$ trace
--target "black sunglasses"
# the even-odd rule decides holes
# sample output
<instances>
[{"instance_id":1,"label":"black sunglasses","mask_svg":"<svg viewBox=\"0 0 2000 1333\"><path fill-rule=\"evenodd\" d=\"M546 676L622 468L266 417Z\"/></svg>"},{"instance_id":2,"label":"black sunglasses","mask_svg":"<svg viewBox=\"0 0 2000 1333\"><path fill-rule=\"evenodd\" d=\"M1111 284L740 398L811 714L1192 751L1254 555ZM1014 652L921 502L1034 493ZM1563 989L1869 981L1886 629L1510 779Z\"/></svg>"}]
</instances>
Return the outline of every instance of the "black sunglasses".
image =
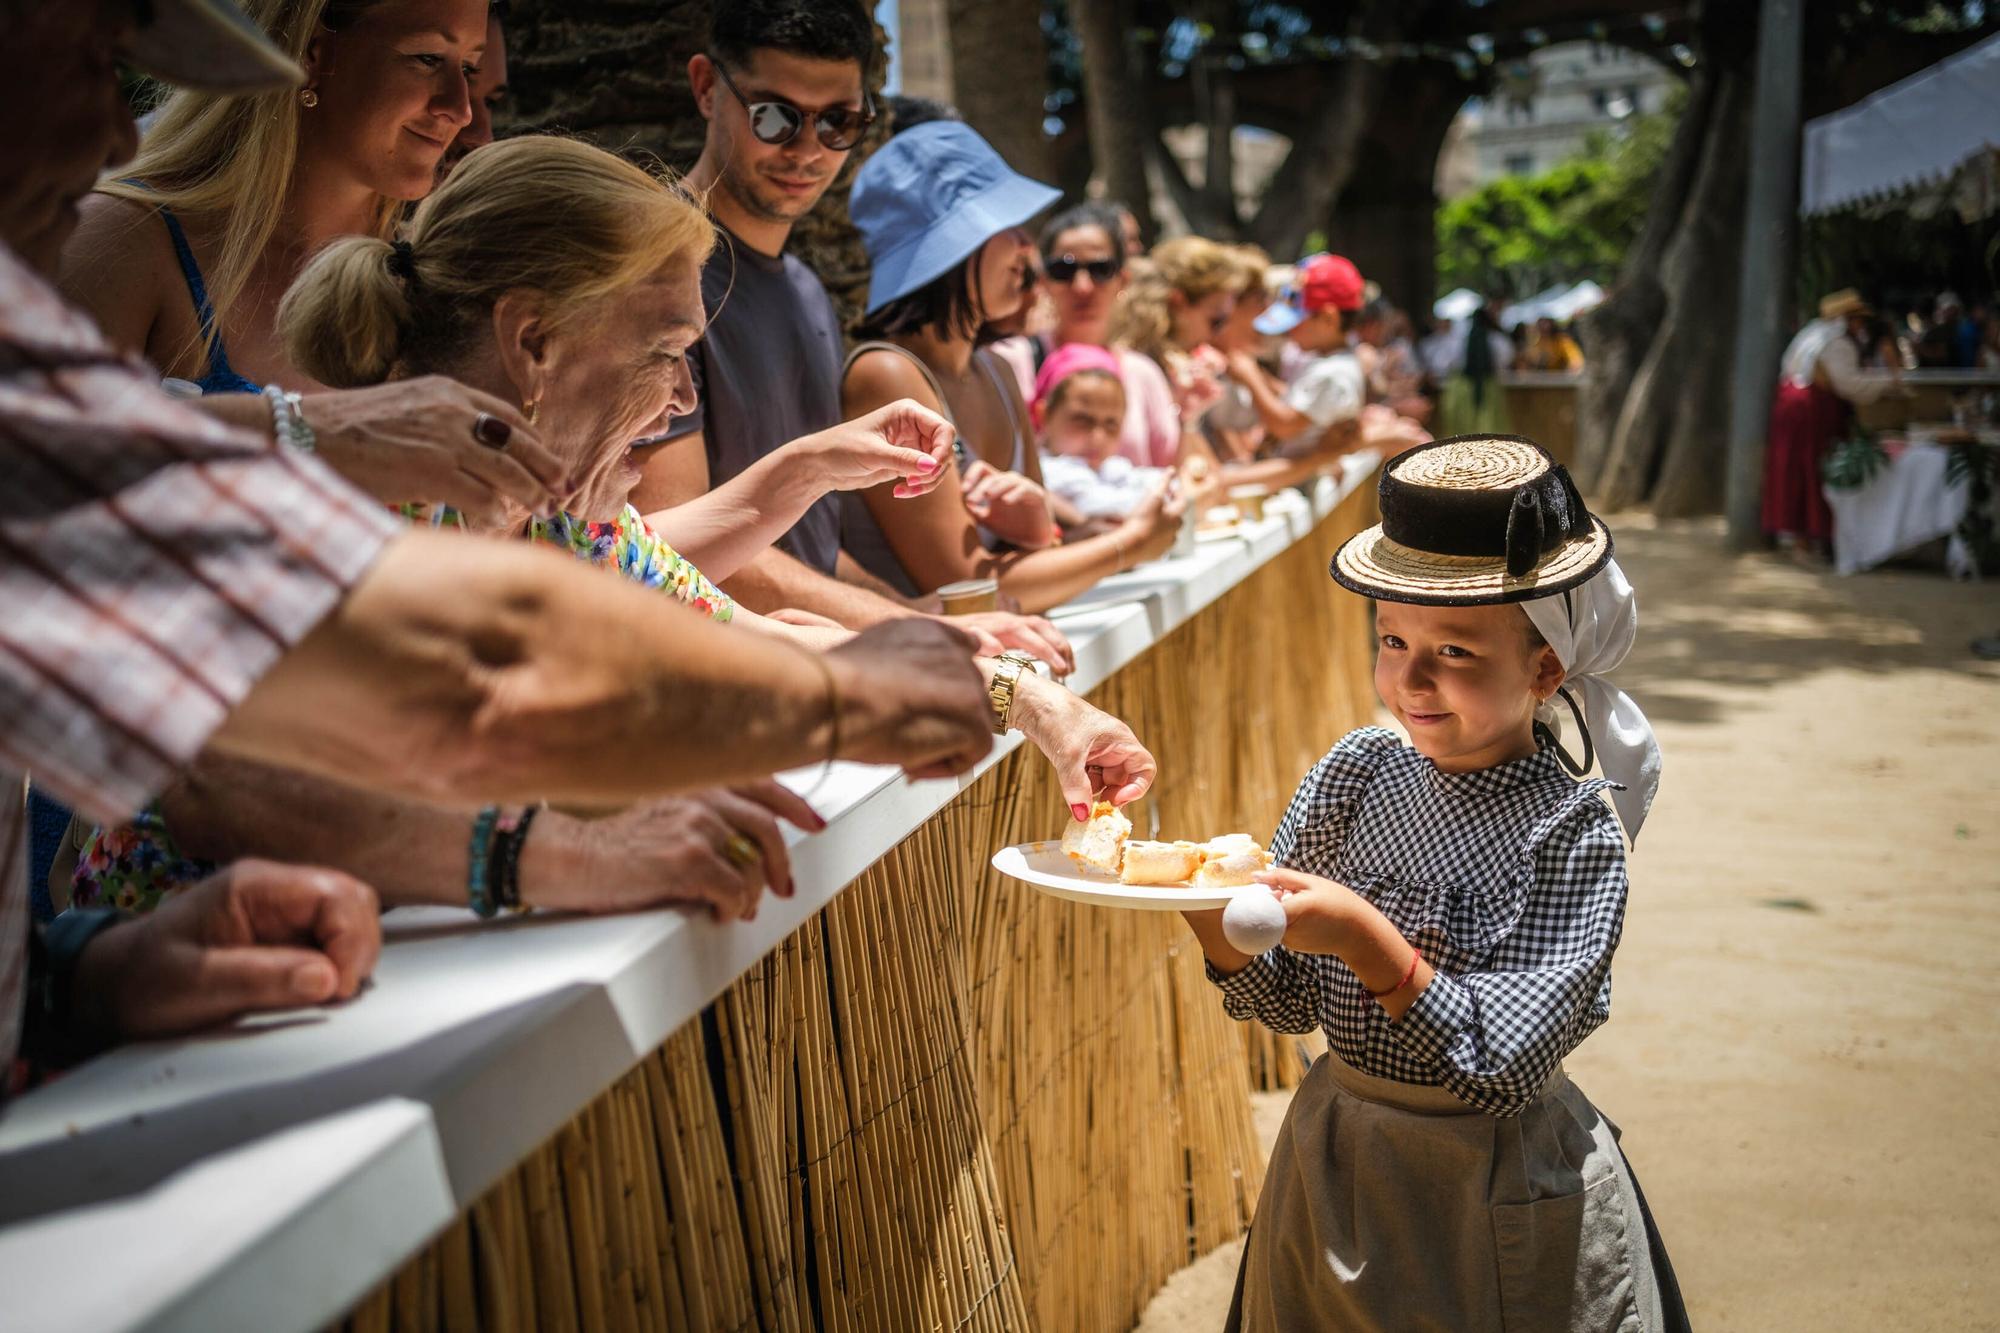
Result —
<instances>
[{"instance_id":1,"label":"black sunglasses","mask_svg":"<svg viewBox=\"0 0 2000 1333\"><path fill-rule=\"evenodd\" d=\"M750 102L737 87L720 60L711 55L710 60L724 84L745 108L752 132L760 142L775 146L789 144L801 133L810 118L819 143L830 151L844 152L853 148L876 117L871 106L863 111L837 106L811 115L784 101Z\"/></svg>"},{"instance_id":2,"label":"black sunglasses","mask_svg":"<svg viewBox=\"0 0 2000 1333\"><path fill-rule=\"evenodd\" d=\"M1122 271L1123 262L1116 257L1082 262L1070 253L1045 260L1044 271L1050 281L1066 285L1072 283L1080 270L1088 273L1095 283L1102 284L1110 281Z\"/></svg>"}]
</instances>

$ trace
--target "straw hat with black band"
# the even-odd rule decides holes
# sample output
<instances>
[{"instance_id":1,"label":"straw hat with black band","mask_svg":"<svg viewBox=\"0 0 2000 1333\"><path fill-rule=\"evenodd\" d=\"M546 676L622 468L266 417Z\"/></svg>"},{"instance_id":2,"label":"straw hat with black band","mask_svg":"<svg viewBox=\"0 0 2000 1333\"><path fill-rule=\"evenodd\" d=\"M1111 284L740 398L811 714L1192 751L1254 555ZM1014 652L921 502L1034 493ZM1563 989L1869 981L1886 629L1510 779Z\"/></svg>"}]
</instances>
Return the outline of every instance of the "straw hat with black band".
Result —
<instances>
[{"instance_id":1,"label":"straw hat with black band","mask_svg":"<svg viewBox=\"0 0 2000 1333\"><path fill-rule=\"evenodd\" d=\"M1445 607L1518 603L1567 673L1562 687L1536 709L1535 732L1571 773L1581 777L1595 762L1615 787L1610 796L1629 838L1636 839L1659 785L1663 761L1650 724L1636 702L1606 678L1630 652L1637 630L1637 597L1614 560L1610 532L1587 509L1565 469L1534 442L1514 435L1454 437L1408 451L1385 467L1378 485L1383 522L1348 541L1335 556L1331 574L1343 587L1375 599ZM1566 719L1576 727L1583 757L1575 758L1560 743Z\"/></svg>"},{"instance_id":2,"label":"straw hat with black band","mask_svg":"<svg viewBox=\"0 0 2000 1333\"><path fill-rule=\"evenodd\" d=\"M1383 468L1378 490L1383 521L1345 543L1332 562L1332 575L1343 587L1372 598L1425 605L1479 605L1517 602L1550 596L1587 581L1612 557L1612 539L1602 522L1591 516L1566 470L1534 442L1518 436L1485 435L1448 438L1408 451Z\"/></svg>"}]
</instances>

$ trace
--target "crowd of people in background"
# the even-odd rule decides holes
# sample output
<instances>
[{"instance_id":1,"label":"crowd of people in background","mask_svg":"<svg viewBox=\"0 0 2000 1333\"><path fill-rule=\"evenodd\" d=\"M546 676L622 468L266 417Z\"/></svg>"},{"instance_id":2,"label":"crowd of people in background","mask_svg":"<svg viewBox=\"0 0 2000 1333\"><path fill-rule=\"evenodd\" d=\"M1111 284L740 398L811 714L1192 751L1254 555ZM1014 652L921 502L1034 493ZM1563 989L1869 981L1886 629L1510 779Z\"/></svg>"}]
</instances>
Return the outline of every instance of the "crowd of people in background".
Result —
<instances>
[{"instance_id":1,"label":"crowd of people in background","mask_svg":"<svg viewBox=\"0 0 2000 1333\"><path fill-rule=\"evenodd\" d=\"M153 0L43 6L0 0L0 89L16 131L0 149L0 452L11 480L0 516L0 760L32 779L33 874L21 801L0 812L0 1056L13 1086L113 1041L354 994L380 950L379 909L407 902L599 912L690 902L731 921L792 886L783 822L812 832L822 819L771 774L834 758L900 765L914 777L962 773L1010 728L1044 750L1074 811L1142 796L1155 766L1133 732L1060 686L1074 653L1043 612L1170 549L1239 489L1304 485L1363 450L1387 457L1428 439L1429 385L1413 332L1337 254L1279 267L1254 249L1183 236L1147 249L1130 212L1109 201L1057 210L1059 191L1021 176L947 106L881 105L865 91L875 32L861 6L770 0L718 6L710 42L688 67L705 149L681 179L571 138L495 135L508 84L505 4L465 0ZM896 116L846 199L871 264L860 325L844 328L823 282L787 245L878 119ZM142 136L117 70L153 76Z\"/></svg>"}]
</instances>

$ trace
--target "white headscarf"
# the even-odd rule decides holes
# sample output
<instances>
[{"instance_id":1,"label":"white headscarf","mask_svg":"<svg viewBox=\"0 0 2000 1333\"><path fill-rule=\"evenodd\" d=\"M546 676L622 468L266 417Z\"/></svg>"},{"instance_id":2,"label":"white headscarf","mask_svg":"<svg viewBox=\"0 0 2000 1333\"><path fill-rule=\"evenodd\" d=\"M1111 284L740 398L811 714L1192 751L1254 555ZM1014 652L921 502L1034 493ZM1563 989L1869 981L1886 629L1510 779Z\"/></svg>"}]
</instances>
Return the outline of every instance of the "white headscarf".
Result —
<instances>
[{"instance_id":1,"label":"white headscarf","mask_svg":"<svg viewBox=\"0 0 2000 1333\"><path fill-rule=\"evenodd\" d=\"M1559 695L1537 706L1537 718L1559 737L1563 719L1573 714L1561 694L1570 694L1588 731L1586 750L1593 749L1603 775L1626 789L1612 792L1612 801L1629 838L1635 842L1661 779L1662 757L1650 723L1634 700L1603 677L1624 661L1635 639L1638 619L1635 594L1614 560L1586 582L1561 594L1520 604L1568 672Z\"/></svg>"}]
</instances>

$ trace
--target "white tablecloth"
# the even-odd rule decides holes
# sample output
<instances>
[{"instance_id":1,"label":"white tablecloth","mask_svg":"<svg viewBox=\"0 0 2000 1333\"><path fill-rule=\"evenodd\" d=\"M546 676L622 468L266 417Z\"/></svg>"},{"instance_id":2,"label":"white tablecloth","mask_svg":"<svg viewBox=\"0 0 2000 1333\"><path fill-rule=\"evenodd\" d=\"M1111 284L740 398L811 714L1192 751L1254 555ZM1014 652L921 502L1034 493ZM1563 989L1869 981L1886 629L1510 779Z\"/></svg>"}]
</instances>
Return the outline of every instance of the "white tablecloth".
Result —
<instances>
[{"instance_id":1,"label":"white tablecloth","mask_svg":"<svg viewBox=\"0 0 2000 1333\"><path fill-rule=\"evenodd\" d=\"M1866 570L1952 533L1964 516L1970 495L1965 482L1948 483L1946 473L1949 450L1928 439L1915 435L1866 486L1849 490L1826 487L1824 492L1834 516L1834 562L1838 574L1847 575Z\"/></svg>"}]
</instances>

